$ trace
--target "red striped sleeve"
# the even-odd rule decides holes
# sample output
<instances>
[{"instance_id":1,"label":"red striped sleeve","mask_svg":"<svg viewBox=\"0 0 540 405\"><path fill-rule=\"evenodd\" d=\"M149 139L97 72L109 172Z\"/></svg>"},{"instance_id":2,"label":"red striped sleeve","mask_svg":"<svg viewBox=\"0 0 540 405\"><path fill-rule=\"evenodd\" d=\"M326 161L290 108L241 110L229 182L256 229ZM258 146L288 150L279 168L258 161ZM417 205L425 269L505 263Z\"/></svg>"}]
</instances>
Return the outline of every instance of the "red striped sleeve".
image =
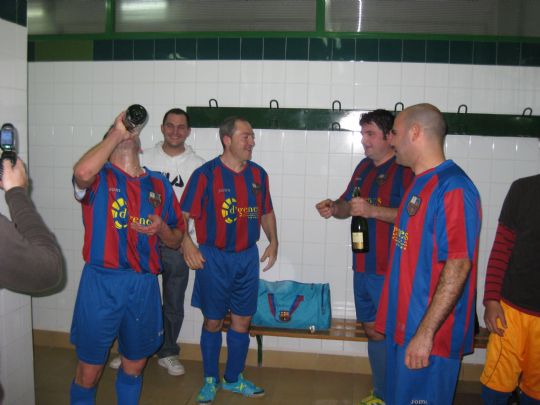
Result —
<instances>
[{"instance_id":1,"label":"red striped sleeve","mask_svg":"<svg viewBox=\"0 0 540 405\"><path fill-rule=\"evenodd\" d=\"M515 242L516 236L515 232L501 223L499 223L493 245L488 262L483 303L484 301L491 300L499 301L501 298L501 292L505 275Z\"/></svg>"}]
</instances>

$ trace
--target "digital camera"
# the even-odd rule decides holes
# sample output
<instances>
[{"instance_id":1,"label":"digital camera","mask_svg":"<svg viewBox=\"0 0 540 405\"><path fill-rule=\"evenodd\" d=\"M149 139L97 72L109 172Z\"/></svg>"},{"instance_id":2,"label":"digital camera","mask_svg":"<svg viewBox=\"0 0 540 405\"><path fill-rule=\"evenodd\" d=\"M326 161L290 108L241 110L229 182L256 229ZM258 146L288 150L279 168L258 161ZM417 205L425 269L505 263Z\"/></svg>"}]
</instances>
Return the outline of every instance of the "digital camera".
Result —
<instances>
[{"instance_id":1,"label":"digital camera","mask_svg":"<svg viewBox=\"0 0 540 405\"><path fill-rule=\"evenodd\" d=\"M0 158L0 181L2 180L3 170L3 161L7 159L10 160L13 166L15 165L17 160L16 147L16 131L13 125L9 123L2 124L0 131L0 147L2 151L2 154Z\"/></svg>"}]
</instances>

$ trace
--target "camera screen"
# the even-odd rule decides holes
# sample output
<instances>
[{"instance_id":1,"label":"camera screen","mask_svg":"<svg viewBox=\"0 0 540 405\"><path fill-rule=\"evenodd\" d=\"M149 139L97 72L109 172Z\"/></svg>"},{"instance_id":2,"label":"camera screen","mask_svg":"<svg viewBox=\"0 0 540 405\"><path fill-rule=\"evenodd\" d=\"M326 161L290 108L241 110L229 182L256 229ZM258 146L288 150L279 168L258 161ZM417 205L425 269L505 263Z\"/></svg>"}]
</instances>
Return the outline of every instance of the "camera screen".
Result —
<instances>
[{"instance_id":1,"label":"camera screen","mask_svg":"<svg viewBox=\"0 0 540 405\"><path fill-rule=\"evenodd\" d=\"M13 144L13 131L10 129L2 129L0 133L0 143L4 146L8 146L6 145L12 146Z\"/></svg>"}]
</instances>

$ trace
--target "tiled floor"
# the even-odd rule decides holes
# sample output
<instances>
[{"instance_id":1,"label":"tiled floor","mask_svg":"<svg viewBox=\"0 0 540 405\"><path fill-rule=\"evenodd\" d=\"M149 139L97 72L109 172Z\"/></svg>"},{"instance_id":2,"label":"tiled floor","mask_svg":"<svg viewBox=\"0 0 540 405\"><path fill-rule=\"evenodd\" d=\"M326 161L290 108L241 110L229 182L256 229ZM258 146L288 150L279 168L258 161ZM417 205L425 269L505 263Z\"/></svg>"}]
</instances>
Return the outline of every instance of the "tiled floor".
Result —
<instances>
[{"instance_id":1,"label":"tiled floor","mask_svg":"<svg viewBox=\"0 0 540 405\"><path fill-rule=\"evenodd\" d=\"M213 404L218 405L245 404L262 405L266 404L281 405L293 404L298 405L308 404L317 405L349 405L358 404L359 400L369 393L371 385L371 377L367 375L270 368L250 368L244 372L247 377L266 389L266 397L259 399L248 399L227 392L219 391ZM195 398L202 382L202 368L200 362L190 361L183 362L187 371L184 376L176 377L169 376L166 370L157 365L156 358L151 358L145 373L143 390L140 405L169 405L195 404ZM69 403L69 388L76 365L76 358L73 350L56 348L35 347L36 405L60 405ZM116 371L106 367L105 371L98 390L97 403L101 405L115 404L114 382ZM454 405L468 405L480 403L480 383L467 382L460 384Z\"/></svg>"}]
</instances>

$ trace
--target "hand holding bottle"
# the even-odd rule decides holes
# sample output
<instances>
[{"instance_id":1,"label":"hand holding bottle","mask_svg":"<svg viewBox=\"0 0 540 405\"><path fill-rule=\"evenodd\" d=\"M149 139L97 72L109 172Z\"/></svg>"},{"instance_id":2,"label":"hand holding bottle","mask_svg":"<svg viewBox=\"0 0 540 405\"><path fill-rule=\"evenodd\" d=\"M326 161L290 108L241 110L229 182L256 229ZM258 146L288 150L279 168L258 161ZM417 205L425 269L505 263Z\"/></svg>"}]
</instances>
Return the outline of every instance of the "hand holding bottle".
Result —
<instances>
[{"instance_id":1,"label":"hand holding bottle","mask_svg":"<svg viewBox=\"0 0 540 405\"><path fill-rule=\"evenodd\" d=\"M373 218L375 215L375 211L374 213L375 207L367 201L369 200L362 197L355 197L350 200L350 210L351 216L360 216L366 218Z\"/></svg>"},{"instance_id":2,"label":"hand holding bottle","mask_svg":"<svg viewBox=\"0 0 540 405\"><path fill-rule=\"evenodd\" d=\"M353 212L353 203L356 205L363 205L363 202L367 203L367 200L360 197L360 190L357 186L353 191L353 197L350 202L352 219L351 222L351 247L354 253L367 253L369 250L369 238L368 223L365 217Z\"/></svg>"}]
</instances>

